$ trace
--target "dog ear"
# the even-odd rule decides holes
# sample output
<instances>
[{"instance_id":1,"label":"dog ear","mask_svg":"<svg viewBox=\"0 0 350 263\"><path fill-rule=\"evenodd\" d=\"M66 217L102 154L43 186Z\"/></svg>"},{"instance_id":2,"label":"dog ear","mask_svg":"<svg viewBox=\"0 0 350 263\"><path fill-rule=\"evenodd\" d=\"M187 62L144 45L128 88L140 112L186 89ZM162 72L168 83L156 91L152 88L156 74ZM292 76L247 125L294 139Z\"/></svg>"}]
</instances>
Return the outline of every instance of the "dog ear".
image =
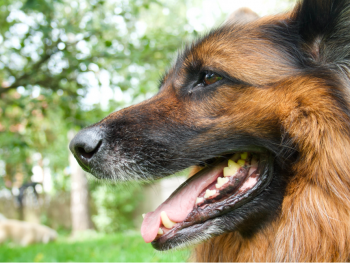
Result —
<instances>
[{"instance_id":1,"label":"dog ear","mask_svg":"<svg viewBox=\"0 0 350 263\"><path fill-rule=\"evenodd\" d=\"M244 7L235 11L227 18L225 22L226 24L239 23L247 23L255 20L259 18L259 17L255 12L250 9L246 7Z\"/></svg>"},{"instance_id":2,"label":"dog ear","mask_svg":"<svg viewBox=\"0 0 350 263\"><path fill-rule=\"evenodd\" d=\"M304 44L303 46L311 55L315 61L329 63L349 61L350 57L350 0L304 0L297 5L292 13L291 17L293 22L296 23L300 35Z\"/></svg>"}]
</instances>

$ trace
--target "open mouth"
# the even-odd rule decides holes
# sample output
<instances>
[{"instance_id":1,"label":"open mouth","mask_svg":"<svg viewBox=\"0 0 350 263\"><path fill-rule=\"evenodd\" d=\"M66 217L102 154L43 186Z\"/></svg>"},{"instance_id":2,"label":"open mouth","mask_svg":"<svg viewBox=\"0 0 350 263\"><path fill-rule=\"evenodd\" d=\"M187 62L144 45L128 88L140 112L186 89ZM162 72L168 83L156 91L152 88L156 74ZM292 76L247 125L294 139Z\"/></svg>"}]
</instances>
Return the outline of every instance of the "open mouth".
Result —
<instances>
[{"instance_id":1,"label":"open mouth","mask_svg":"<svg viewBox=\"0 0 350 263\"><path fill-rule=\"evenodd\" d=\"M251 200L269 185L272 177L272 155L263 151L259 152L237 152L226 157L217 158L215 162L204 168L185 182L163 203L154 211L146 214L141 228L141 233L146 243L152 242L153 247L159 250L164 250L171 249L180 240L189 240L191 236L210 227L212 221L238 208Z\"/></svg>"}]
</instances>

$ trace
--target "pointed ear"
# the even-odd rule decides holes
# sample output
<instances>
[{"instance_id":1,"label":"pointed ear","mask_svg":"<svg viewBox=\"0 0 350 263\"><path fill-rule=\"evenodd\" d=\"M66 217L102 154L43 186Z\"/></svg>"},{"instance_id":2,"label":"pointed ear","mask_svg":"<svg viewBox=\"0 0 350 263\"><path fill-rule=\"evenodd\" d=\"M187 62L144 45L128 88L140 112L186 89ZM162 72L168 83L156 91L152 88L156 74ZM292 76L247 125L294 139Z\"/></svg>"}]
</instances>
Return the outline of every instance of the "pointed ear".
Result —
<instances>
[{"instance_id":1,"label":"pointed ear","mask_svg":"<svg viewBox=\"0 0 350 263\"><path fill-rule=\"evenodd\" d=\"M297 27L307 52L310 52L312 56L316 61L329 63L342 61L350 59L350 0L304 0L297 5L292 13L291 18Z\"/></svg>"},{"instance_id":2,"label":"pointed ear","mask_svg":"<svg viewBox=\"0 0 350 263\"><path fill-rule=\"evenodd\" d=\"M238 23L247 23L251 21L253 21L259 18L259 17L255 12L248 8L244 7L235 11L226 19L225 24Z\"/></svg>"}]
</instances>

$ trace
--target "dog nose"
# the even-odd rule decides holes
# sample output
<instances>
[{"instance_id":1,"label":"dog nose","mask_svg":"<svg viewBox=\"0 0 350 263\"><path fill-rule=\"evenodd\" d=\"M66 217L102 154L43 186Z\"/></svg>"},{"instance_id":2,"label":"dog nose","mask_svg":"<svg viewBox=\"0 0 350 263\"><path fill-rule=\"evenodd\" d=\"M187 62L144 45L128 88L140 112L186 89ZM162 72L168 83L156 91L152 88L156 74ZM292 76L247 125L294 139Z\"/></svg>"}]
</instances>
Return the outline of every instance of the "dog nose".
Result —
<instances>
[{"instance_id":1,"label":"dog nose","mask_svg":"<svg viewBox=\"0 0 350 263\"><path fill-rule=\"evenodd\" d=\"M99 127L93 127L87 128L82 130L74 137L70 143L69 147L71 151L80 164L82 163L85 166L89 167L89 162L93 157L99 150L102 143L103 138L102 137L102 133Z\"/></svg>"}]
</instances>

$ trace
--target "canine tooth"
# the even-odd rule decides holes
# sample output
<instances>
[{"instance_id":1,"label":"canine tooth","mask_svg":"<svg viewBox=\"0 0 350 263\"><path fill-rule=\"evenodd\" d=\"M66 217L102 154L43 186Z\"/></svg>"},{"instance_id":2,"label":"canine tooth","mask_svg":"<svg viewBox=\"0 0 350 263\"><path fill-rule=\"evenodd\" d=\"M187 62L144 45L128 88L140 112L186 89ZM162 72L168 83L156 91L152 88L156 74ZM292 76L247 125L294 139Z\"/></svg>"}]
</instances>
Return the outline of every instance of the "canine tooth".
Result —
<instances>
[{"instance_id":1,"label":"canine tooth","mask_svg":"<svg viewBox=\"0 0 350 263\"><path fill-rule=\"evenodd\" d=\"M161 235L163 235L164 232L163 231L160 227L158 230L158 234Z\"/></svg>"},{"instance_id":2,"label":"canine tooth","mask_svg":"<svg viewBox=\"0 0 350 263\"><path fill-rule=\"evenodd\" d=\"M205 194L204 197L204 198L208 198L216 194L216 190L211 190L207 189Z\"/></svg>"},{"instance_id":3,"label":"canine tooth","mask_svg":"<svg viewBox=\"0 0 350 263\"><path fill-rule=\"evenodd\" d=\"M197 197L196 202L196 204L200 203L205 199L201 197Z\"/></svg>"},{"instance_id":4,"label":"canine tooth","mask_svg":"<svg viewBox=\"0 0 350 263\"><path fill-rule=\"evenodd\" d=\"M215 186L217 187L215 188L219 188L221 187L229 181L229 180L228 178L224 178L218 177L217 182L218 182Z\"/></svg>"},{"instance_id":5,"label":"canine tooth","mask_svg":"<svg viewBox=\"0 0 350 263\"><path fill-rule=\"evenodd\" d=\"M240 156L241 156L241 159L246 160L248 156L248 153L247 152L243 152Z\"/></svg>"},{"instance_id":6,"label":"canine tooth","mask_svg":"<svg viewBox=\"0 0 350 263\"><path fill-rule=\"evenodd\" d=\"M163 224L166 228L171 229L176 223L170 220L165 211L162 211L160 215L161 216L161 220Z\"/></svg>"},{"instance_id":7,"label":"canine tooth","mask_svg":"<svg viewBox=\"0 0 350 263\"><path fill-rule=\"evenodd\" d=\"M240 159L240 160L237 161L237 164L241 166L244 166L245 164L245 160Z\"/></svg>"},{"instance_id":8,"label":"canine tooth","mask_svg":"<svg viewBox=\"0 0 350 263\"><path fill-rule=\"evenodd\" d=\"M235 175L237 172L241 167L240 165L236 163L231 160L229 160L230 166L223 169L223 173L224 177L227 177Z\"/></svg>"},{"instance_id":9,"label":"canine tooth","mask_svg":"<svg viewBox=\"0 0 350 263\"><path fill-rule=\"evenodd\" d=\"M142 217L145 218L145 215L147 214L142 214Z\"/></svg>"}]
</instances>

